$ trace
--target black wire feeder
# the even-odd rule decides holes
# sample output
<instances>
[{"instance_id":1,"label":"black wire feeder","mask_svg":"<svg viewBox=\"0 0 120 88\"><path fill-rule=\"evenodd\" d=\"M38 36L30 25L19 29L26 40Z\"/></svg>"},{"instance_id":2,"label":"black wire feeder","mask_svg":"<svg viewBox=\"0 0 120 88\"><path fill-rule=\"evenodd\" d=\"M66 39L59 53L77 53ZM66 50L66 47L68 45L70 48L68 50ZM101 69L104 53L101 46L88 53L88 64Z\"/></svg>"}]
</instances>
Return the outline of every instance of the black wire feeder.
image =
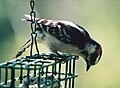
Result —
<instances>
[{"instance_id":1,"label":"black wire feeder","mask_svg":"<svg viewBox=\"0 0 120 88\"><path fill-rule=\"evenodd\" d=\"M34 10L35 2L34 0L30 0L31 13L30 11L30 13L32 21L31 23L31 27L32 33L31 32L32 42L30 52L30 56L26 56L21 58L17 58L0 64L0 88L74 88L75 80L75 78L79 75L75 74L75 63L78 58L78 56L72 56L67 54L63 54L59 55L50 53L39 53L39 51L37 45L36 37L35 38L33 42L33 35L37 36L36 32L35 34L33 30L34 29L36 29L36 24L35 20L36 14ZM32 54L33 43L34 41L35 43L37 54Z\"/></svg>"}]
</instances>

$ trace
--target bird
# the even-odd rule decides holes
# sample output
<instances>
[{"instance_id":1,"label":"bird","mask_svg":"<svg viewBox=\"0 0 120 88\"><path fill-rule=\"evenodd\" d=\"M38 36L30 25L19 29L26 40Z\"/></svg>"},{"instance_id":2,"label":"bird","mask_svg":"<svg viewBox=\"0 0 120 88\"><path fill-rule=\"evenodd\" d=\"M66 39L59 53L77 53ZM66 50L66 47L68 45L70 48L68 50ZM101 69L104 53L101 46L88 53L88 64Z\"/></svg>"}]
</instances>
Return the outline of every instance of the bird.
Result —
<instances>
[{"instance_id":1,"label":"bird","mask_svg":"<svg viewBox=\"0 0 120 88\"><path fill-rule=\"evenodd\" d=\"M72 55L76 55L82 57L86 63L86 71L88 71L89 70L91 66L95 65L100 61L102 54L102 48L100 44L93 39L87 31L86 29L79 25L73 22L64 20L49 20L35 17L35 21L37 25L36 29L34 31L37 35L36 41L37 39L38 43L43 43L49 48L51 52L58 54L60 52ZM15 57L16 58L21 55L22 55L23 51L24 53L26 49L29 48L32 42L32 38L30 38L23 46L18 52ZM21 19L30 22L34 21L31 19L34 18L29 15L25 14L25 19Z\"/></svg>"}]
</instances>

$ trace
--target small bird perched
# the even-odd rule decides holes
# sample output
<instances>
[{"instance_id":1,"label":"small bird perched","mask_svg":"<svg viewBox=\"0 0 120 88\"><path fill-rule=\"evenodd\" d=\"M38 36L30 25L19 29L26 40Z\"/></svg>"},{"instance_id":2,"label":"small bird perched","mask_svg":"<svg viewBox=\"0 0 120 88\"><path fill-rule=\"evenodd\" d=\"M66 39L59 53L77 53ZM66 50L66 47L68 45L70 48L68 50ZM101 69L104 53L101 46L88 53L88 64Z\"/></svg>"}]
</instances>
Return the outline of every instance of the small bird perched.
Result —
<instances>
[{"instance_id":1,"label":"small bird perched","mask_svg":"<svg viewBox=\"0 0 120 88\"><path fill-rule=\"evenodd\" d=\"M43 42L49 48L51 52L56 53L60 52L83 57L87 64L86 71L88 71L92 64L93 65L94 65L98 63L100 59L102 54L102 50L101 45L96 42L96 41L92 39L86 30L82 27L74 23L69 21L55 20L49 20L37 18L35 18L35 22L36 22L38 27L33 31L36 33L37 33L37 41L39 42ZM31 45L32 39L33 38L30 38L25 45L21 48L16 56L17 57L21 55L26 49L27 48ZM26 19L23 20L30 21L31 23L31 16L29 15L25 15Z\"/></svg>"}]
</instances>

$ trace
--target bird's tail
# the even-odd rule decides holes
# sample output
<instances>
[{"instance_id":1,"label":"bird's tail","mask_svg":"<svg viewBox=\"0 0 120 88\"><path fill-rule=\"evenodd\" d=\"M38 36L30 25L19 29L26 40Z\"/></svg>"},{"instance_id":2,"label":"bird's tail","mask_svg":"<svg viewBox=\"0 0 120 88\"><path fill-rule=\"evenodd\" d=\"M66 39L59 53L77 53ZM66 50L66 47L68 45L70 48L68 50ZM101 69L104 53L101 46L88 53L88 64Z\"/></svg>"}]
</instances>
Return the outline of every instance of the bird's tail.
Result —
<instances>
[{"instance_id":1,"label":"bird's tail","mask_svg":"<svg viewBox=\"0 0 120 88\"><path fill-rule=\"evenodd\" d=\"M16 58L20 56L31 46L31 43L32 43L32 38L29 39L20 49L16 55L16 56L14 56L13 58ZM25 14L25 19L20 19L24 21L29 21L32 22L32 19L34 19L34 17L32 17L30 15ZM35 18L35 21L37 21L40 20L40 18ZM35 39L33 38L33 39ZM34 37L34 36L33 36ZM33 43L34 43L34 42Z\"/></svg>"},{"instance_id":2,"label":"bird's tail","mask_svg":"<svg viewBox=\"0 0 120 88\"><path fill-rule=\"evenodd\" d=\"M22 55L27 49L28 48L31 46L32 41L31 37L20 49L14 58L16 58Z\"/></svg>"},{"instance_id":3,"label":"bird's tail","mask_svg":"<svg viewBox=\"0 0 120 88\"><path fill-rule=\"evenodd\" d=\"M32 38L31 38L22 46L14 58L20 57L19 56L21 56L27 50L27 48L29 48L31 46L31 43L32 43ZM25 19L20 19L24 21L29 21L29 22L32 22L33 21L33 18L37 23L41 23L42 22L42 20L45 20L45 19L35 18L30 16L30 15L25 14ZM35 39L35 36L33 36L33 39ZM34 40L33 40L34 41ZM34 43L34 42L33 43Z\"/></svg>"}]
</instances>

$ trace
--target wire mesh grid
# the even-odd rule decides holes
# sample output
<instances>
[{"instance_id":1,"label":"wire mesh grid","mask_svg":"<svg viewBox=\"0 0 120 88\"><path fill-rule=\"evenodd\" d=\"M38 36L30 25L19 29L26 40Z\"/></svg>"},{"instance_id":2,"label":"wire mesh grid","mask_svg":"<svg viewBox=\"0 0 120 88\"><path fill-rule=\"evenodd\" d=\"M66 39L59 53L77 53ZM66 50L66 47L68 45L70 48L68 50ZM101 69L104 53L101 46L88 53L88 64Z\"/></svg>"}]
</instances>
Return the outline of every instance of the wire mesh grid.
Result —
<instances>
[{"instance_id":1,"label":"wire mesh grid","mask_svg":"<svg viewBox=\"0 0 120 88\"><path fill-rule=\"evenodd\" d=\"M28 56L21 58L14 59L10 61L6 62L0 64L0 88L2 87L3 88L74 88L75 78L79 75L75 74L75 65L76 59L79 57L75 56L70 56L65 54L61 55L61 56L48 53L41 53L40 55L36 54L32 56Z\"/></svg>"}]
</instances>

